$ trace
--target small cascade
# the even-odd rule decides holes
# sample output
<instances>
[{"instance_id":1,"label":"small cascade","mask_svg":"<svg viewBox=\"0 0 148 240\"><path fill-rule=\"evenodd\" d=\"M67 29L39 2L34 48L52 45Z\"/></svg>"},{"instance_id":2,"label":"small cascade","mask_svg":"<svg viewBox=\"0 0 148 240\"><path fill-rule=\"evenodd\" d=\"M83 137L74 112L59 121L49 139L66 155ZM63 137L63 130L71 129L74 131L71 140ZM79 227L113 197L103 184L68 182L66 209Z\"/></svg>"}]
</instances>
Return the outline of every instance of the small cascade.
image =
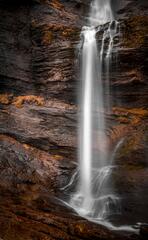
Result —
<instances>
[{"instance_id":1,"label":"small cascade","mask_svg":"<svg viewBox=\"0 0 148 240\"><path fill-rule=\"evenodd\" d=\"M110 94L110 78L109 73L110 75L110 67L112 60L112 54L114 43L114 38L116 37L119 25L118 21L114 20L112 20L108 25L108 27L104 32L103 34L101 47L100 54L101 67L103 68L104 65L104 70L106 78L105 77L106 82L105 87L106 85L105 93L106 91L106 99L105 97L106 109L107 107L106 111L110 111L110 110L112 106L111 102L111 98L109 98ZM107 40L108 42L108 47L105 52L105 44Z\"/></svg>"}]
</instances>

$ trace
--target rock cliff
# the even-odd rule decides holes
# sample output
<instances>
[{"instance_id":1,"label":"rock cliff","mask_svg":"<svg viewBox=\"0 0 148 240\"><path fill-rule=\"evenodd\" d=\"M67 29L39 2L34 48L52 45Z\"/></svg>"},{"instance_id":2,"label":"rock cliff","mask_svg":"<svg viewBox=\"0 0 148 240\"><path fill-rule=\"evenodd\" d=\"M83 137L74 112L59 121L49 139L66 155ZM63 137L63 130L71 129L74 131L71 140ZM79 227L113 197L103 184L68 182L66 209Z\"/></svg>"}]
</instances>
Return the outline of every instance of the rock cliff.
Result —
<instances>
[{"instance_id":1,"label":"rock cliff","mask_svg":"<svg viewBox=\"0 0 148 240\"><path fill-rule=\"evenodd\" d=\"M125 234L112 232L101 226L87 222L74 214L61 205L55 196L59 195L59 189L67 183L74 169L77 156L77 122L78 104L77 97L79 89L78 58L78 46L81 28L84 24L90 1L74 0L36 0L12 1L0 1L0 171L0 202L1 206L0 215L0 223L1 227L0 236L3 240L65 239L119 239L141 239L133 234ZM148 153L146 132L148 128L147 120L148 112L147 108L148 94L146 53L147 55L147 28L148 18L146 14L147 6L147 1L133 0L120 2L113 0L113 7L120 24L120 33L116 40L112 64L110 68L111 74L111 97L113 101L112 112L106 114L108 125L107 134L111 148L123 137L124 141L115 160L120 169L114 175L114 183L116 190L123 198L123 218L119 221L125 225L125 219L130 225L139 222L148 222L147 206L148 198L147 182L148 178L148 164L147 159ZM145 238L147 230L142 230L141 240Z\"/></svg>"}]
</instances>

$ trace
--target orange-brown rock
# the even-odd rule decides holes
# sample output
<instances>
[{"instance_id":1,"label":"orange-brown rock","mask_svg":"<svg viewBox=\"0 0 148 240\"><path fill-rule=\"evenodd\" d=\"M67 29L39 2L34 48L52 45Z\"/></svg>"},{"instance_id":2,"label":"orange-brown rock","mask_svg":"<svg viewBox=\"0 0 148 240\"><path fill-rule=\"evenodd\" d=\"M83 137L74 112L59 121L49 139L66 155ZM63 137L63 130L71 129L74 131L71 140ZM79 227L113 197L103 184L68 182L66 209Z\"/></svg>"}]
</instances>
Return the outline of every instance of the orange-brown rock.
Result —
<instances>
[{"instance_id":1,"label":"orange-brown rock","mask_svg":"<svg viewBox=\"0 0 148 240\"><path fill-rule=\"evenodd\" d=\"M68 183L76 166L77 152L77 119L78 112L77 99L79 84L79 61L77 52L81 28L85 24L90 0L49 0L0 0L0 6L0 207L0 239L7 240L76 240L88 239L92 240L125 239L146 239L146 227L141 227L141 237L134 234L111 231L99 225L91 223L79 217L70 209L62 205L57 198L62 198L64 194L60 189ZM112 113L107 113L107 139L111 151L121 139L124 139L116 154L115 163L118 167L113 176L113 180L115 191L121 197L122 209L122 215L112 220L116 224L134 224L138 222L147 222L148 214L146 210L148 201L147 174L147 104L148 100L147 87L147 64L146 60L147 20L146 14L147 8L147 1L143 0L120 1L114 0L112 2L116 17L120 22L120 34L116 39L110 72L111 97L113 106Z\"/></svg>"}]
</instances>

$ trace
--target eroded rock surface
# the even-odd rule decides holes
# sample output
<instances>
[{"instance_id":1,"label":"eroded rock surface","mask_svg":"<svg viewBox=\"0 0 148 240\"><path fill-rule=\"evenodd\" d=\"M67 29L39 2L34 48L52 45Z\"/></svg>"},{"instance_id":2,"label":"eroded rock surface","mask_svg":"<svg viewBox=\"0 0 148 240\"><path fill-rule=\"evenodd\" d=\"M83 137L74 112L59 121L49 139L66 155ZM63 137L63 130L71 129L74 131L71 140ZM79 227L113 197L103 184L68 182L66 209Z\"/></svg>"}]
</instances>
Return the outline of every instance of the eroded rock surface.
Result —
<instances>
[{"instance_id":1,"label":"eroded rock surface","mask_svg":"<svg viewBox=\"0 0 148 240\"><path fill-rule=\"evenodd\" d=\"M0 203L1 207L0 214L0 237L4 240L65 239L105 239L146 239L146 226L141 229L141 237L131 234L112 232L103 227L88 222L75 215L72 211L62 206L55 196L59 196L59 189L67 183L74 169L77 156L77 117L78 113L77 96L79 84L77 49L80 38L80 31L84 23L88 10L89 1L74 0L68 1L61 0L11 1L0 1ZM147 182L148 178L148 165L147 158L148 154L146 133L148 128L147 119L148 114L147 107L147 91L146 52L147 30L146 1L122 1L117 8L117 1L114 1L117 17L120 21L121 33L117 38L114 50L118 53L118 64L116 64L116 57L113 57L111 69L111 84L113 103L112 113L107 113L108 127L106 131L110 148L112 150L119 140L124 139L123 143L116 157L116 162L118 166L118 171L114 173L114 184L117 192L122 197L123 219L118 220L123 224L127 223L134 224L139 221L148 222L147 206L148 198Z\"/></svg>"}]
</instances>

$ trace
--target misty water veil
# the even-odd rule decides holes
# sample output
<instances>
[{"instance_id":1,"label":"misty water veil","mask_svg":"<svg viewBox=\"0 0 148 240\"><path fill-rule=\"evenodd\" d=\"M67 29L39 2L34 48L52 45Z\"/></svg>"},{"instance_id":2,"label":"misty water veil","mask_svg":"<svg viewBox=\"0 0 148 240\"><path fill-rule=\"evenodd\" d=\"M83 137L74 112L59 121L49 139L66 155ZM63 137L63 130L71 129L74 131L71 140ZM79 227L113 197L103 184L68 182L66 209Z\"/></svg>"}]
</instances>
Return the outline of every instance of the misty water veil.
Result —
<instances>
[{"instance_id":1,"label":"misty water veil","mask_svg":"<svg viewBox=\"0 0 148 240\"><path fill-rule=\"evenodd\" d=\"M107 124L105 118L105 113L111 111L110 88L110 68L115 37L119 34L119 26L118 21L115 20L110 0L93 0L91 3L89 16L86 25L82 29L81 33L80 66L80 79L81 83L80 98L80 109L79 132L79 156L78 167L67 186L63 189L67 191L73 188L73 185L75 190L71 194L68 204L80 215L90 220L98 222L109 222L111 217L120 214L120 198L115 194L112 182L112 172L116 170L114 163L115 154L122 143L122 140L116 145L112 151L109 151L108 143L106 135L106 130Z\"/></svg>"}]
</instances>

